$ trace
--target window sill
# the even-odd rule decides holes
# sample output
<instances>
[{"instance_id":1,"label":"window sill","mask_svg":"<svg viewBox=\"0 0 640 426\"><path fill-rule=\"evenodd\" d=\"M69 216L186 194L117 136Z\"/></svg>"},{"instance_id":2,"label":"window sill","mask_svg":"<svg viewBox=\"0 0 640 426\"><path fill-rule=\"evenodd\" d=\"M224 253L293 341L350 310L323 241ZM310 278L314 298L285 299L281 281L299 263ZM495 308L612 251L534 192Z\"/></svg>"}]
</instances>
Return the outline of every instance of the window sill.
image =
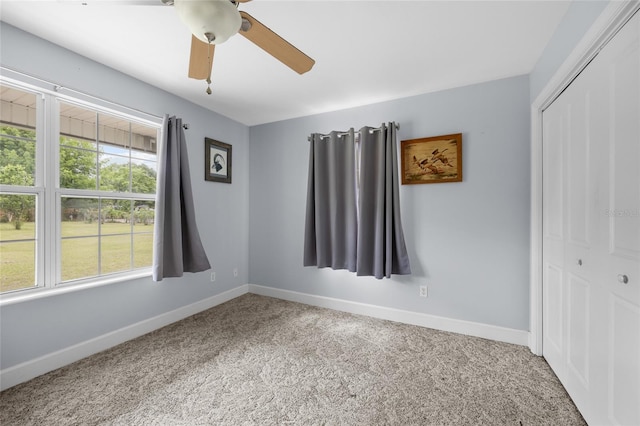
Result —
<instances>
[{"instance_id":1,"label":"window sill","mask_svg":"<svg viewBox=\"0 0 640 426\"><path fill-rule=\"evenodd\" d=\"M0 295L0 307L18 303L26 302L38 299L45 298L88 289L116 283L148 277L152 275L151 268L123 275L119 275L111 277L105 277L88 282L73 284L60 285L54 288L40 288L18 291Z\"/></svg>"}]
</instances>

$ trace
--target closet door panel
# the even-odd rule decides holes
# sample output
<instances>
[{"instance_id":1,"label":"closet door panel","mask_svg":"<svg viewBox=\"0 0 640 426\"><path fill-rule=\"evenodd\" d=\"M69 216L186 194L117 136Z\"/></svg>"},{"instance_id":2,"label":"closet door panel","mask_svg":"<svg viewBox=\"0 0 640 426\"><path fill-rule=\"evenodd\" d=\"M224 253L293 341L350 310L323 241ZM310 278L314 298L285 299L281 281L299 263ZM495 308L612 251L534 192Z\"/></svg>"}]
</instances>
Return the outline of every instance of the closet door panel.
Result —
<instances>
[{"instance_id":1,"label":"closet door panel","mask_svg":"<svg viewBox=\"0 0 640 426\"><path fill-rule=\"evenodd\" d=\"M543 232L547 241L560 242L564 241L564 175L565 171L564 162L564 148L567 130L566 120L568 105L564 102L557 101L549 107L544 116L543 161L543 187L545 206L543 213Z\"/></svg>"},{"instance_id":2,"label":"closet door panel","mask_svg":"<svg viewBox=\"0 0 640 426\"><path fill-rule=\"evenodd\" d=\"M568 131L567 122L567 103L559 101L550 106L543 117L543 155L544 195L543 226L543 346L544 355L552 369L561 380L565 377L566 365L564 360L565 354L565 303L564 240L565 236L564 211L564 203L565 160L564 151Z\"/></svg>"},{"instance_id":3,"label":"closet door panel","mask_svg":"<svg viewBox=\"0 0 640 426\"><path fill-rule=\"evenodd\" d=\"M613 424L640 424L640 14L636 16L623 28L596 59L606 70L610 103L609 111L611 124L608 141L608 163L606 216L604 257L601 279L609 292L608 315L609 336L608 371L608 421Z\"/></svg>"},{"instance_id":4,"label":"closet door panel","mask_svg":"<svg viewBox=\"0 0 640 426\"><path fill-rule=\"evenodd\" d=\"M563 273L562 269L548 262L545 264L544 279L545 285L543 293L544 315L543 328L544 326L544 356L549 364L561 381L565 378L564 348L564 296Z\"/></svg>"},{"instance_id":5,"label":"closet door panel","mask_svg":"<svg viewBox=\"0 0 640 426\"><path fill-rule=\"evenodd\" d=\"M594 203L592 194L595 181L591 153L591 123L601 112L592 102L593 82L597 77L592 70L586 69L563 94L567 105L566 123L567 129L565 144L566 153L564 165L566 171L565 198L565 216L566 230L564 242L564 266L566 286L566 296L563 308L565 317L565 351L566 375L563 383L579 408L586 416L591 409L590 394L592 383L590 375L592 337L591 332L592 312L593 272L595 265L592 248L593 232Z\"/></svg>"},{"instance_id":6,"label":"closet door panel","mask_svg":"<svg viewBox=\"0 0 640 426\"><path fill-rule=\"evenodd\" d=\"M610 164L609 173L609 202L608 211L610 219L609 224L610 250L613 255L626 257L640 261L640 235L638 235L638 221L640 217L640 100L640 58L638 42L637 24L635 30L635 41L625 39L634 37L633 25L627 25L612 43L612 48L620 47L610 53L611 59L609 70L610 89L612 102L610 110L612 121L609 151Z\"/></svg>"},{"instance_id":7,"label":"closet door panel","mask_svg":"<svg viewBox=\"0 0 640 426\"><path fill-rule=\"evenodd\" d=\"M591 90L583 81L576 82L576 87L568 94L569 100L568 122L570 126L567 147L567 213L568 243L589 249L591 242L591 235L592 227L590 223L593 205L592 196L592 178L593 174L590 163L591 143L589 132L589 125L592 121L594 114L592 110Z\"/></svg>"},{"instance_id":8,"label":"closet door panel","mask_svg":"<svg viewBox=\"0 0 640 426\"><path fill-rule=\"evenodd\" d=\"M590 290L591 284L587 281L575 275L569 275L568 290L570 303L568 307L567 341L567 363L573 379L580 382L574 385L587 389L590 387L589 365L590 363L590 325L591 321L590 316Z\"/></svg>"}]
</instances>

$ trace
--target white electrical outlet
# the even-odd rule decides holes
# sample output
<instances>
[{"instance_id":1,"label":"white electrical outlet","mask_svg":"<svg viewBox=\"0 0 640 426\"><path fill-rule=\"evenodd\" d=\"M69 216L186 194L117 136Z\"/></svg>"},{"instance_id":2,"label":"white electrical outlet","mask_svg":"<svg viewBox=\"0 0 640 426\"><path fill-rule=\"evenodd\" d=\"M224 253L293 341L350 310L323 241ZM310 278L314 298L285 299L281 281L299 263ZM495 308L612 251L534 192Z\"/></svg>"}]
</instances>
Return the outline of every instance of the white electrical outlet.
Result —
<instances>
[{"instance_id":1,"label":"white electrical outlet","mask_svg":"<svg viewBox=\"0 0 640 426\"><path fill-rule=\"evenodd\" d=\"M234 268L233 273L234 277L237 277L238 275L238 269L236 268Z\"/></svg>"},{"instance_id":2,"label":"white electrical outlet","mask_svg":"<svg viewBox=\"0 0 640 426\"><path fill-rule=\"evenodd\" d=\"M427 298L428 296L428 287L425 285L421 286L420 285L419 292L420 297L424 297Z\"/></svg>"},{"instance_id":3,"label":"white electrical outlet","mask_svg":"<svg viewBox=\"0 0 640 426\"><path fill-rule=\"evenodd\" d=\"M216 274L215 272L211 272L211 282L215 282L216 278Z\"/></svg>"}]
</instances>

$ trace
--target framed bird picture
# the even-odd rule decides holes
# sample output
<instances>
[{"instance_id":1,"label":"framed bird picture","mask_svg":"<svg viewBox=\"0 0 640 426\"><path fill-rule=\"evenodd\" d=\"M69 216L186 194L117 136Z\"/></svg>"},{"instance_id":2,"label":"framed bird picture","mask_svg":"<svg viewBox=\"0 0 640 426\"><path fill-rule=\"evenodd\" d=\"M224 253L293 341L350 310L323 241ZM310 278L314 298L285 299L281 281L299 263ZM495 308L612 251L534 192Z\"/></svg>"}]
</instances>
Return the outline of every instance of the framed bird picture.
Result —
<instances>
[{"instance_id":1,"label":"framed bird picture","mask_svg":"<svg viewBox=\"0 0 640 426\"><path fill-rule=\"evenodd\" d=\"M205 138L205 180L210 181L226 183L231 183L232 175L232 146L228 144L209 138Z\"/></svg>"},{"instance_id":2,"label":"framed bird picture","mask_svg":"<svg viewBox=\"0 0 640 426\"><path fill-rule=\"evenodd\" d=\"M407 140L401 141L401 164L402 184L422 184L429 183L462 182L462 133Z\"/></svg>"}]
</instances>

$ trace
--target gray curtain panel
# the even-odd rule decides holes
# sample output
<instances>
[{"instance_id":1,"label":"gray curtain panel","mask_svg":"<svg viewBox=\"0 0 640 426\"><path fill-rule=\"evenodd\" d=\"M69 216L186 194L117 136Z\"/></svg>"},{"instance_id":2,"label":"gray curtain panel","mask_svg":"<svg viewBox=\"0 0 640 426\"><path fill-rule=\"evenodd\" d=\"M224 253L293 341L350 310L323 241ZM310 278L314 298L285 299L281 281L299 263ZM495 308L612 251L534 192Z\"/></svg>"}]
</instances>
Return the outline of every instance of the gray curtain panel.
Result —
<instances>
[{"instance_id":1,"label":"gray curtain panel","mask_svg":"<svg viewBox=\"0 0 640 426\"><path fill-rule=\"evenodd\" d=\"M356 144L353 128L347 132L333 132L325 136L317 134L311 135L307 202L303 266L330 267L334 269L346 269L360 276L389 277L393 274L411 274L410 265L401 225L395 123L390 123L376 130L366 127L359 132L359 143Z\"/></svg>"},{"instance_id":2,"label":"gray curtain panel","mask_svg":"<svg viewBox=\"0 0 640 426\"><path fill-rule=\"evenodd\" d=\"M405 243L401 221L400 209L396 133L395 123L388 123L388 125L382 124L379 130L366 127L360 130L360 156L359 223L357 251L357 275L374 276L379 279L384 277L389 278L391 274L406 275L411 274L410 262Z\"/></svg>"},{"instance_id":3,"label":"gray curtain panel","mask_svg":"<svg viewBox=\"0 0 640 426\"><path fill-rule=\"evenodd\" d=\"M330 267L334 269L345 269L356 272L357 216L355 152L354 133L352 128L348 133L333 132L325 136L313 134L310 142L309 173L303 265L307 266Z\"/></svg>"},{"instance_id":4,"label":"gray curtain panel","mask_svg":"<svg viewBox=\"0 0 640 426\"><path fill-rule=\"evenodd\" d=\"M184 132L182 125L182 120L174 116L170 117L166 115L163 121L163 134L158 155L158 173L157 178L153 262L152 268L154 281L160 281L166 277L180 277L185 272L197 272L210 269L210 265L200 239L196 223L186 143Z\"/></svg>"}]
</instances>

